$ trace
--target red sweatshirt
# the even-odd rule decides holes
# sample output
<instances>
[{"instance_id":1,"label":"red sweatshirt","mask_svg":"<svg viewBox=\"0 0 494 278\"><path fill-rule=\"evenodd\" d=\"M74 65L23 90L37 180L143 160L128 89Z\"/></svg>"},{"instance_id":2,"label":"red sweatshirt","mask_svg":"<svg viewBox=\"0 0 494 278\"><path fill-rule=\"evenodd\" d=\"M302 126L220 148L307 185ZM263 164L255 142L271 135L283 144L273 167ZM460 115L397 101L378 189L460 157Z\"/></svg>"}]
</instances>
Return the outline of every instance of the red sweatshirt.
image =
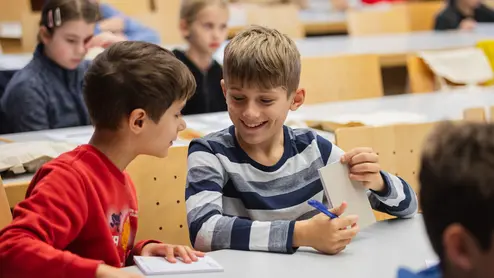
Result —
<instances>
[{"instance_id":1,"label":"red sweatshirt","mask_svg":"<svg viewBox=\"0 0 494 278\"><path fill-rule=\"evenodd\" d=\"M83 145L45 164L35 175L28 189L25 200L17 205L14 211L12 224L0 231L0 278L14 278L49 277L94 278L98 264L103 263L117 267L132 264L132 255L139 254L146 241L133 246L137 228L137 205L135 188L129 177L118 169L106 156L90 145Z\"/></svg>"}]
</instances>

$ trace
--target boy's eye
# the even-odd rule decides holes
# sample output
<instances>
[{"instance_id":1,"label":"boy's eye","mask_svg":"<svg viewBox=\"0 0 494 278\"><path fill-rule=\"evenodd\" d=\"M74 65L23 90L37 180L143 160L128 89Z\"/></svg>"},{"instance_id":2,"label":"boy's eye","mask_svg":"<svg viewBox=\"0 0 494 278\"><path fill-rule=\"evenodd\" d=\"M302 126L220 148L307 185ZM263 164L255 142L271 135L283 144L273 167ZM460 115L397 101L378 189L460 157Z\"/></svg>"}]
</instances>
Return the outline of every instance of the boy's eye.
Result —
<instances>
[{"instance_id":1,"label":"boy's eye","mask_svg":"<svg viewBox=\"0 0 494 278\"><path fill-rule=\"evenodd\" d=\"M205 28L209 28L209 29L213 28L213 24L211 23L206 23L204 24Z\"/></svg>"},{"instance_id":2,"label":"boy's eye","mask_svg":"<svg viewBox=\"0 0 494 278\"><path fill-rule=\"evenodd\" d=\"M72 44L76 43L76 41L72 39L69 39L66 41Z\"/></svg>"},{"instance_id":3,"label":"boy's eye","mask_svg":"<svg viewBox=\"0 0 494 278\"><path fill-rule=\"evenodd\" d=\"M264 104L271 104L273 101L274 100L268 99L261 99L261 102Z\"/></svg>"},{"instance_id":4,"label":"boy's eye","mask_svg":"<svg viewBox=\"0 0 494 278\"><path fill-rule=\"evenodd\" d=\"M240 101L244 99L245 98L241 97L232 96L232 98L236 101Z\"/></svg>"}]
</instances>

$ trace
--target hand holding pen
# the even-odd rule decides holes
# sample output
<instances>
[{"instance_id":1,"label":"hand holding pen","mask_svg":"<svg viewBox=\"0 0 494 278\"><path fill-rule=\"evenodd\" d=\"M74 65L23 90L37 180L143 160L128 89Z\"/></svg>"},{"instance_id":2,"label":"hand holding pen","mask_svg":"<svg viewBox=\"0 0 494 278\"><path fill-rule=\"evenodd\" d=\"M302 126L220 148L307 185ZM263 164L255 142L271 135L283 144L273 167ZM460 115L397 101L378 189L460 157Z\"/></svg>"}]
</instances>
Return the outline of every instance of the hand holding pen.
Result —
<instances>
[{"instance_id":1,"label":"hand holding pen","mask_svg":"<svg viewBox=\"0 0 494 278\"><path fill-rule=\"evenodd\" d=\"M308 220L298 221L295 224L293 240L293 247L300 247L304 246L311 247L323 253L330 254L336 254L342 251L348 245L358 232L359 228L357 222L358 217L354 215L342 216L347 206L348 205L344 202L338 207L329 210L319 202L312 200L308 203L321 212Z\"/></svg>"}]
</instances>

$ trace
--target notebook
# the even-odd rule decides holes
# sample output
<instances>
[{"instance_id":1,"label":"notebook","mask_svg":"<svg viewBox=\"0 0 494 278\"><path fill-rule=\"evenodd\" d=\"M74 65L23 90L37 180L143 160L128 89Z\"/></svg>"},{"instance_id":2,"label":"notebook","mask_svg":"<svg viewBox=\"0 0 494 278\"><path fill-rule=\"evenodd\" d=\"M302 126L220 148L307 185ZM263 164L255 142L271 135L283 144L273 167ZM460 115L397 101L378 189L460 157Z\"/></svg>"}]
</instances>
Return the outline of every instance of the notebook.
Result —
<instances>
[{"instance_id":1,"label":"notebook","mask_svg":"<svg viewBox=\"0 0 494 278\"><path fill-rule=\"evenodd\" d=\"M319 169L319 173L324 189L326 195L333 206L339 206L343 201L347 202L348 206L343 215L358 215L358 223L361 229L376 222L376 220L367 195L367 189L359 182L350 180L348 166L338 161L338 162L333 163Z\"/></svg>"},{"instance_id":2,"label":"notebook","mask_svg":"<svg viewBox=\"0 0 494 278\"><path fill-rule=\"evenodd\" d=\"M134 260L139 269L146 275L178 274L193 273L220 272L224 271L223 267L212 258L208 256L203 257L198 259L198 261L190 264L186 264L179 259L178 258L176 263L171 263L167 261L162 257L134 256Z\"/></svg>"}]
</instances>

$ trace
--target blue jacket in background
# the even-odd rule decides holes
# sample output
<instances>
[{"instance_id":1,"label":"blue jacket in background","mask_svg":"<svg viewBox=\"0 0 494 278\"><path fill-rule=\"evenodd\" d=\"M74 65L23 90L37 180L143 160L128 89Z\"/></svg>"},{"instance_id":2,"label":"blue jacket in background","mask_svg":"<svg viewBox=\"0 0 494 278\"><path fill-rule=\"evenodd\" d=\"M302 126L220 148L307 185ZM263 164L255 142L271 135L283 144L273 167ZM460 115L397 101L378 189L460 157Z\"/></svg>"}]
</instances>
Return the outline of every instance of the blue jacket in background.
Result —
<instances>
[{"instance_id":1,"label":"blue jacket in background","mask_svg":"<svg viewBox=\"0 0 494 278\"><path fill-rule=\"evenodd\" d=\"M438 265L431 267L422 271L418 273L414 273L408 270L404 269L400 269L398 273L398 278L441 278L442 276L441 271L439 265Z\"/></svg>"},{"instance_id":2,"label":"blue jacket in background","mask_svg":"<svg viewBox=\"0 0 494 278\"><path fill-rule=\"evenodd\" d=\"M89 66L90 61L84 61L74 70L68 70L61 67L44 54L44 44L39 44L36 49L32 60L21 70L16 72L8 84L0 102L3 113L6 119L8 132L22 132L51 129L87 125L91 123L82 95L82 87L84 75Z\"/></svg>"},{"instance_id":3,"label":"blue jacket in background","mask_svg":"<svg viewBox=\"0 0 494 278\"><path fill-rule=\"evenodd\" d=\"M160 38L158 34L153 30L141 24L137 21L132 19L129 17L124 15L120 12L108 4L100 3L100 13L103 19L108 19L117 16L123 16L124 20L124 33L128 40L135 41L143 41L156 44L160 44ZM101 30L98 23L97 25L96 23L95 34L100 34Z\"/></svg>"}]
</instances>

